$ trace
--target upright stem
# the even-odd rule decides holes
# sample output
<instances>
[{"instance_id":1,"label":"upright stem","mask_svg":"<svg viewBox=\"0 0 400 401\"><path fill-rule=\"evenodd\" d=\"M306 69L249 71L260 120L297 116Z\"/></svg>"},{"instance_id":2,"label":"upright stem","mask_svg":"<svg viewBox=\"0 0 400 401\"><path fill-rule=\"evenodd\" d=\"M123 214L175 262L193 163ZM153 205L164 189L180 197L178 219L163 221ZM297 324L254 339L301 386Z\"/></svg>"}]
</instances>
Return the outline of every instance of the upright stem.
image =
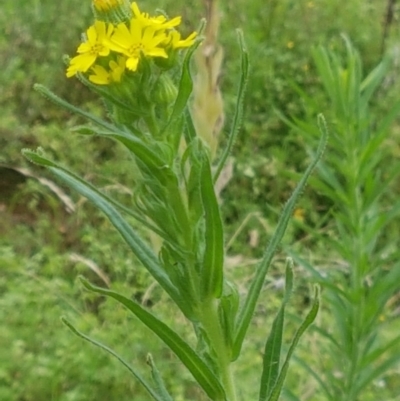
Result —
<instances>
[{"instance_id":1,"label":"upright stem","mask_svg":"<svg viewBox=\"0 0 400 401\"><path fill-rule=\"evenodd\" d=\"M220 378L226 394L227 401L237 401L236 389L234 383L231 365L231 351L226 343L224 334L218 314L218 300L214 299L211 299L203 303L200 316L201 322L211 344L211 346L217 358L217 362L220 374Z\"/></svg>"},{"instance_id":2,"label":"upright stem","mask_svg":"<svg viewBox=\"0 0 400 401\"><path fill-rule=\"evenodd\" d=\"M348 234L352 244L352 251L349 259L349 263L351 271L351 278L348 289L351 301L350 310L351 339L348 367L346 374L346 382L343 395L345 401L355 401L359 398L355 385L360 372L360 348L363 341L363 324L364 304L363 283L366 271L368 270L364 256L366 245L364 236L367 229L365 215L366 212L362 197L362 183L358 176L360 169L360 156L357 150L358 132L353 132L349 135L346 152L346 160L349 166L348 171L349 172L347 189L349 202L348 213Z\"/></svg>"},{"instance_id":3,"label":"upright stem","mask_svg":"<svg viewBox=\"0 0 400 401\"><path fill-rule=\"evenodd\" d=\"M156 115L155 112L155 105L152 105L149 109L150 114L146 117L144 117L145 122L151 134L155 137L157 137L159 132Z\"/></svg>"}]
</instances>

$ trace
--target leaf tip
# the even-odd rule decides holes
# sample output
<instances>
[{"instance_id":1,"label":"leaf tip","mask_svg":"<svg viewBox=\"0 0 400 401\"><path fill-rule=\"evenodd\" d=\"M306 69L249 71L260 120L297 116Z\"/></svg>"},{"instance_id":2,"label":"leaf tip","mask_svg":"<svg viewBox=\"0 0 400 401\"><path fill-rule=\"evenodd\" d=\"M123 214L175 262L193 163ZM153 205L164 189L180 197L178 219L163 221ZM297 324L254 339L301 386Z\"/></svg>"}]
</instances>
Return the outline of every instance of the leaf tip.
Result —
<instances>
[{"instance_id":1,"label":"leaf tip","mask_svg":"<svg viewBox=\"0 0 400 401\"><path fill-rule=\"evenodd\" d=\"M84 276L80 275L79 274L78 279L81 283L86 289L90 290L94 287L91 284Z\"/></svg>"}]
</instances>

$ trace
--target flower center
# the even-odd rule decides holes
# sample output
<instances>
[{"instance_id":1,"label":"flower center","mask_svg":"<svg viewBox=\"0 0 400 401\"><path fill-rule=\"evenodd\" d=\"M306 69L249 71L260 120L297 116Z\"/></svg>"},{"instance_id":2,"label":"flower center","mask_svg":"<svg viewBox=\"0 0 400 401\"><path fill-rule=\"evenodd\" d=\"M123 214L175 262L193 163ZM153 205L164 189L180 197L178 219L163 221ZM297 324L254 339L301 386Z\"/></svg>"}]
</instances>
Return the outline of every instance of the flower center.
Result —
<instances>
[{"instance_id":1,"label":"flower center","mask_svg":"<svg viewBox=\"0 0 400 401\"><path fill-rule=\"evenodd\" d=\"M90 52L92 54L97 55L101 52L105 50L105 49L104 45L100 43L95 43L97 44L92 45Z\"/></svg>"},{"instance_id":2,"label":"flower center","mask_svg":"<svg viewBox=\"0 0 400 401\"><path fill-rule=\"evenodd\" d=\"M132 57L138 58L139 57L141 52L144 51L144 47L142 43L137 43L139 44L132 45L128 50L129 56Z\"/></svg>"}]
</instances>

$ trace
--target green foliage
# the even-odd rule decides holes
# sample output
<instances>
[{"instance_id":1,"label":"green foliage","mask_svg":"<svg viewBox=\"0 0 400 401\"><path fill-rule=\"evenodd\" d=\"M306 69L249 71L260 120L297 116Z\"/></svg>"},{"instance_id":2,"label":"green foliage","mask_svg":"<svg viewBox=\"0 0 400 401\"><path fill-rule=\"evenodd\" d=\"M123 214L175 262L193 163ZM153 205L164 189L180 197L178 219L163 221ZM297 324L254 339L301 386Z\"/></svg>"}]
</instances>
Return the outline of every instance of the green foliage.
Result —
<instances>
[{"instance_id":1,"label":"green foliage","mask_svg":"<svg viewBox=\"0 0 400 401\"><path fill-rule=\"evenodd\" d=\"M371 109L371 100L379 87L388 69L388 60L384 60L364 77L360 56L348 40L344 38L346 52L343 58L321 46L314 49L313 55L330 107L328 117L332 123L332 133L325 161L319 166L319 176L311 180L311 184L331 202L330 214L334 224L330 237L321 236L321 240L332 247L338 260L342 261L344 267L322 272L304 263L313 276L324 288L326 306L335 324L327 330L319 326L318 332L323 338L330 357L329 362L324 362L322 369L311 368L308 363L308 369L322 386L326 400L361 400L366 389L386 371L400 362L400 337L396 335L387 343L383 344L381 338L384 325L380 320L389 301L398 291L398 280L400 276L399 253L397 249L388 249L384 234L388 227L399 214L399 203L390 203L390 209L386 209L386 196L395 177L399 176L400 166L396 160L388 165L389 151L384 142L389 136L388 128L400 110L400 101L392 105L385 115L374 113ZM295 123L287 122L309 137L311 143L317 139L310 120L295 119ZM316 109L314 100L299 90L311 117ZM330 373L326 366L331 366L338 373L339 379Z\"/></svg>"},{"instance_id":2,"label":"green foliage","mask_svg":"<svg viewBox=\"0 0 400 401\"><path fill-rule=\"evenodd\" d=\"M44 156L40 148L35 152L26 149L22 152L31 162L48 168L53 174L90 201L107 216L137 258L192 323L201 354L199 354L169 326L135 302L120 293L92 285L87 280L82 280L85 287L91 291L113 298L125 306L170 348L191 373L196 381L211 399L217 401L236 401L236 386L232 378L231 363L238 358L266 276L274 254L284 234L296 201L315 166L321 158L327 139L326 130L321 130L323 135L316 156L306 171L283 210L276 230L252 281L249 292L237 316L238 307L231 308L225 300L230 297L231 291L223 297L223 288L230 288L224 277L224 246L222 221L214 187L215 180L206 146L196 137L191 124L185 127L184 122L188 119L189 96L192 85L190 78L189 63L193 50L188 53L182 65L181 83L170 116L162 114L161 119L166 118L167 135L162 137L159 131L158 116L155 112L149 117L146 111L140 111L131 124L127 126L119 119L120 102L112 104L114 112L109 123L68 103L40 85L36 85L36 89L49 99L95 124L93 128L78 128L83 134L92 131L98 135L117 140L129 150L139 171L137 187L140 195L130 216L138 216L141 211L155 226L145 225L155 234L161 233L163 257L158 261L155 254L137 232L118 211L119 204L102 193L88 182ZM280 396L291 357L300 337L315 318L319 305L317 296L314 305L295 335L281 371L278 365L272 367L276 380L268 391L269 400L276 401ZM62 321L77 335L113 355L124 365L157 401L170 397L164 386L160 386L159 375L156 383L161 392L151 387L134 368L110 348L80 332L67 319ZM219 166L223 166L239 128L245 87L248 76L248 64L242 36L238 35L243 55L237 107L231 137ZM278 314L279 324L272 324L270 337L282 339L284 308ZM200 189L194 193L189 177L197 178L194 185ZM292 286L292 277L289 271L287 275L289 293ZM132 87L138 91L132 95L142 96L143 88ZM150 74L159 74L151 69L153 64L149 61ZM175 142L187 148L182 152ZM227 325L233 332L227 335L226 331ZM176 133L172 131L172 142L170 132L173 124ZM182 126L188 133L181 133ZM190 142L183 144L183 137ZM153 110L158 106L155 99ZM162 128L161 134L165 134L166 129ZM270 340L267 345L275 346ZM217 175L222 168L217 167Z\"/></svg>"},{"instance_id":3,"label":"green foliage","mask_svg":"<svg viewBox=\"0 0 400 401\"><path fill-rule=\"evenodd\" d=\"M0 352L2 361L0 371L0 392L3 400L14 400L22 398L31 401L40 399L75 400L92 400L101 399L105 393L122 400L131 399L126 389L135 393L139 399L145 400L146 396L139 387L130 383L130 379L118 365L113 363L101 353L94 352L89 348L83 349L65 330L59 319L60 314L66 314L78 324L83 330L88 331L93 335L102 337L95 328L97 322L103 322L103 329L107 331L107 340L120 344L120 352L126 355L130 355L132 348L128 335L130 331L125 320L125 314L114 307L111 314L105 310L106 305L102 305L90 298L82 299L75 282L76 273L67 254L54 254L51 248L44 248L29 260L14 253L10 247L2 246L0 260L2 268L1 282L2 294L0 302L0 317L3 324L0 331ZM120 328L111 334L107 321L117 325ZM137 339L146 338L146 333L137 333ZM138 365L145 369L144 363L138 360ZM154 352L161 352L155 343ZM97 309L97 315L92 313Z\"/></svg>"},{"instance_id":4,"label":"green foliage","mask_svg":"<svg viewBox=\"0 0 400 401\"><path fill-rule=\"evenodd\" d=\"M77 85L67 82L64 78L64 64L62 60L62 55L71 51L82 26L90 17L90 3L73 0L66 2L53 2L49 0L42 1L36 0L31 2L18 4L11 1L3 1L0 22L2 29L2 34L0 40L0 65L2 72L0 79L0 87L3 95L0 100L2 107L6 107L14 111L22 121L31 123L39 119L59 118L61 113L54 108L49 110L44 101L37 98L31 90L34 83L39 82L60 89L59 93L68 96L70 100L82 100L90 98L89 93Z\"/></svg>"}]
</instances>

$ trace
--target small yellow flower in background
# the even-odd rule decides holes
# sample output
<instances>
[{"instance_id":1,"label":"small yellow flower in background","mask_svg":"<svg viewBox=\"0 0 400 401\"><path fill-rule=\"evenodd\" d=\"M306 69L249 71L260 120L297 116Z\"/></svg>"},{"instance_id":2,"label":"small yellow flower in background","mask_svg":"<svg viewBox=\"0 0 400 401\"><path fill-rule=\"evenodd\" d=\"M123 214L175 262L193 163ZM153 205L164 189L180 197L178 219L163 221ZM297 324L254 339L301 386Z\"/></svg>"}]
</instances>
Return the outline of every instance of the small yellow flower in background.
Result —
<instances>
[{"instance_id":1,"label":"small yellow flower in background","mask_svg":"<svg viewBox=\"0 0 400 401\"><path fill-rule=\"evenodd\" d=\"M298 221L302 223L304 222L305 218L305 210L302 208L296 208L293 213L293 218Z\"/></svg>"},{"instance_id":2,"label":"small yellow flower in background","mask_svg":"<svg viewBox=\"0 0 400 401\"><path fill-rule=\"evenodd\" d=\"M165 33L157 30L150 26L144 27L137 19L131 19L129 28L123 23L119 24L115 29L114 33L111 38L109 45L112 50L116 52L121 53L127 56L126 66L129 70L136 71L140 57L145 56L168 58L168 56L164 48L159 45L166 39Z\"/></svg>"},{"instance_id":3,"label":"small yellow flower in background","mask_svg":"<svg viewBox=\"0 0 400 401\"><path fill-rule=\"evenodd\" d=\"M121 0L93 0L93 4L95 8L99 11L107 11L113 8L115 8L121 4Z\"/></svg>"},{"instance_id":4,"label":"small yellow flower in background","mask_svg":"<svg viewBox=\"0 0 400 401\"><path fill-rule=\"evenodd\" d=\"M91 75L89 75L89 80L94 83L100 85L107 85L114 82L120 82L123 74L125 70L126 59L122 56L117 56L117 62L112 59L109 63L110 71L106 70L103 66L98 65L94 65L91 70L94 73Z\"/></svg>"},{"instance_id":5,"label":"small yellow flower in background","mask_svg":"<svg viewBox=\"0 0 400 401\"><path fill-rule=\"evenodd\" d=\"M103 57L109 55L110 51L109 47L107 45L107 41L110 37L113 31L113 26L102 21L95 21L94 25L88 28L86 35L86 41L78 47L77 52L79 55L71 59L66 75L69 77L75 76L77 72L86 72L94 63L99 56Z\"/></svg>"},{"instance_id":6,"label":"small yellow flower in background","mask_svg":"<svg viewBox=\"0 0 400 401\"><path fill-rule=\"evenodd\" d=\"M287 44L287 48L292 49L295 45L293 41L289 41Z\"/></svg>"}]
</instances>

